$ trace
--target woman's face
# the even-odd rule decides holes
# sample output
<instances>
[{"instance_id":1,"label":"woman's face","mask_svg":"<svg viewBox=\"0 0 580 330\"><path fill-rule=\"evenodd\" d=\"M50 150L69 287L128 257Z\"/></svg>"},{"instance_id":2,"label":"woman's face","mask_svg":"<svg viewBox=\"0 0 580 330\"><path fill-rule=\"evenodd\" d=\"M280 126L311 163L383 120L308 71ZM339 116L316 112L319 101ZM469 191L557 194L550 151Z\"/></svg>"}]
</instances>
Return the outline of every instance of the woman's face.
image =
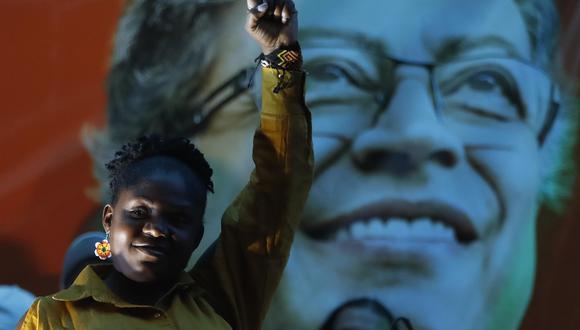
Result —
<instances>
[{"instance_id":1,"label":"woman's face","mask_svg":"<svg viewBox=\"0 0 580 330\"><path fill-rule=\"evenodd\" d=\"M183 166L168 167L144 172L134 184L120 190L115 205L105 205L103 213L103 223L105 230L110 232L110 241L114 268L131 280L138 282L153 282L175 277L184 269L192 252L197 246L203 234L202 216L205 205L205 192L204 187L191 171Z\"/></svg>"}]
</instances>

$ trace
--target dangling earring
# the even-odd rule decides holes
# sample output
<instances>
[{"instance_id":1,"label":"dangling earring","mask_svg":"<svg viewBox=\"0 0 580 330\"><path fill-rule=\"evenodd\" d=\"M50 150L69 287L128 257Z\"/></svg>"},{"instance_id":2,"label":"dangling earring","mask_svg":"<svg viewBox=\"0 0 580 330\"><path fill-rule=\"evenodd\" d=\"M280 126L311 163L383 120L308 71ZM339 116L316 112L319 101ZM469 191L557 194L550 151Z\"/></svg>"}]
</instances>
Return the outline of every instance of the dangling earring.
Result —
<instances>
[{"instance_id":1,"label":"dangling earring","mask_svg":"<svg viewBox=\"0 0 580 330\"><path fill-rule=\"evenodd\" d=\"M109 236L109 232L106 232L106 237L100 242L96 242L95 245L95 250L94 252L97 257L102 260L105 260L111 257L111 250L109 240L108 242Z\"/></svg>"}]
</instances>

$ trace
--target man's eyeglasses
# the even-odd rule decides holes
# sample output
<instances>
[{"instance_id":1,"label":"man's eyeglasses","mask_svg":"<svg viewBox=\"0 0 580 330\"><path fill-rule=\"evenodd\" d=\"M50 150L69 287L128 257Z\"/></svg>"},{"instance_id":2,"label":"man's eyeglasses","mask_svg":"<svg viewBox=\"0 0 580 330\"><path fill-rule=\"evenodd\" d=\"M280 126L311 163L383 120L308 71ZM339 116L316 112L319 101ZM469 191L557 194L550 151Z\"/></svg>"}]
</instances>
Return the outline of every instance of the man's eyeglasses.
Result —
<instances>
[{"instance_id":1,"label":"man's eyeglasses","mask_svg":"<svg viewBox=\"0 0 580 330\"><path fill-rule=\"evenodd\" d=\"M351 140L362 130L373 125L379 114L387 109L390 100L397 87L396 69L401 65L425 68L429 74L428 88L433 100L434 109L443 124L459 129L467 143L481 143L493 138L499 129L510 129L510 124L521 124L530 127L541 145L553 125L559 109L559 96L557 87L543 71L518 59L507 57L490 57L466 58L438 63L424 63L382 56L365 62L358 58L353 59L335 54L330 49L325 52L312 52L311 56L305 55L305 69L309 74L305 100L312 111L313 135L331 137L343 140ZM192 133L201 131L222 107L250 88L248 83L255 71L253 66L242 70L219 87L204 100L204 110L195 114Z\"/></svg>"},{"instance_id":2,"label":"man's eyeglasses","mask_svg":"<svg viewBox=\"0 0 580 330\"><path fill-rule=\"evenodd\" d=\"M361 63L332 55L328 56L317 54L304 67L310 73L306 101L313 113L313 134L347 140L351 140L362 130L373 125L381 112L388 111L389 102L397 87L397 68L403 65L423 68L429 72L429 80L426 84L433 101L433 108L441 122L449 128L461 128L456 131L469 143L481 143L493 138L499 129L509 129L511 124L523 124L532 129L541 145L544 141L557 115L559 104L557 88L543 71L514 58L488 57L462 59L438 63L423 63L382 56L378 65L365 66ZM407 95L410 99L416 95Z\"/></svg>"},{"instance_id":3,"label":"man's eyeglasses","mask_svg":"<svg viewBox=\"0 0 580 330\"><path fill-rule=\"evenodd\" d=\"M252 66L243 69L216 88L206 97L202 101L200 106L196 107L197 111L193 114L191 126L189 125L185 134L189 136L193 136L206 129L214 116L229 103L248 90L251 86L256 67Z\"/></svg>"}]
</instances>

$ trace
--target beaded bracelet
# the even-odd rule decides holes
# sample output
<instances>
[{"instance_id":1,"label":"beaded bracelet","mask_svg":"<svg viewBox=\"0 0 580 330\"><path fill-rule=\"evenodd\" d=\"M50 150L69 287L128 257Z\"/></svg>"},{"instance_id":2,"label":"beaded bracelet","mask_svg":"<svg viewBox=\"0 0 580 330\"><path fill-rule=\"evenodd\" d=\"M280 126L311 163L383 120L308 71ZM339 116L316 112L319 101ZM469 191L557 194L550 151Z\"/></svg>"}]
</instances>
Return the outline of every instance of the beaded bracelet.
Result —
<instances>
[{"instance_id":1,"label":"beaded bracelet","mask_svg":"<svg viewBox=\"0 0 580 330\"><path fill-rule=\"evenodd\" d=\"M279 69L286 70L296 71L300 71L302 66L302 59L301 50L299 44L296 42L288 46L284 46L279 48L275 50L271 53L266 55L262 54L256 59L262 67Z\"/></svg>"},{"instance_id":2,"label":"beaded bracelet","mask_svg":"<svg viewBox=\"0 0 580 330\"><path fill-rule=\"evenodd\" d=\"M302 59L301 50L299 44L296 42L291 45L278 48L268 55L260 54L255 60L259 66L266 68L272 68L278 70L278 83L272 92L276 93L290 86L290 81L286 75L286 71L301 71L302 65Z\"/></svg>"}]
</instances>

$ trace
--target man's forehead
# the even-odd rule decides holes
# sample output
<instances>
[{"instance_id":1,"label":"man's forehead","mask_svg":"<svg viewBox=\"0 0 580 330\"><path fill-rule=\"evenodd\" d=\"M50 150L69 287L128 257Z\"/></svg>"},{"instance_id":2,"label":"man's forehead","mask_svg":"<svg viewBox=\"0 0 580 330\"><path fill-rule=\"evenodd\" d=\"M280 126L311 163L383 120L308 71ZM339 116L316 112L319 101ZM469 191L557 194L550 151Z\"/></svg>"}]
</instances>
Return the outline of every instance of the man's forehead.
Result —
<instances>
[{"instance_id":1,"label":"man's forehead","mask_svg":"<svg viewBox=\"0 0 580 330\"><path fill-rule=\"evenodd\" d=\"M462 44L475 49L482 40L481 47L493 48L507 55L530 58L530 45L525 24L517 5L511 1L500 0L478 1L446 0L435 1L415 0L398 1L394 0L364 0L353 2L342 2L338 5L333 0L317 0L315 7L312 1L298 0L298 7L300 11L300 21L303 45L307 46L309 39L318 37L325 38L330 30L335 35L349 35L375 42L388 52L398 57L411 58L420 61L432 61L446 51L444 48L458 50Z\"/></svg>"}]
</instances>

